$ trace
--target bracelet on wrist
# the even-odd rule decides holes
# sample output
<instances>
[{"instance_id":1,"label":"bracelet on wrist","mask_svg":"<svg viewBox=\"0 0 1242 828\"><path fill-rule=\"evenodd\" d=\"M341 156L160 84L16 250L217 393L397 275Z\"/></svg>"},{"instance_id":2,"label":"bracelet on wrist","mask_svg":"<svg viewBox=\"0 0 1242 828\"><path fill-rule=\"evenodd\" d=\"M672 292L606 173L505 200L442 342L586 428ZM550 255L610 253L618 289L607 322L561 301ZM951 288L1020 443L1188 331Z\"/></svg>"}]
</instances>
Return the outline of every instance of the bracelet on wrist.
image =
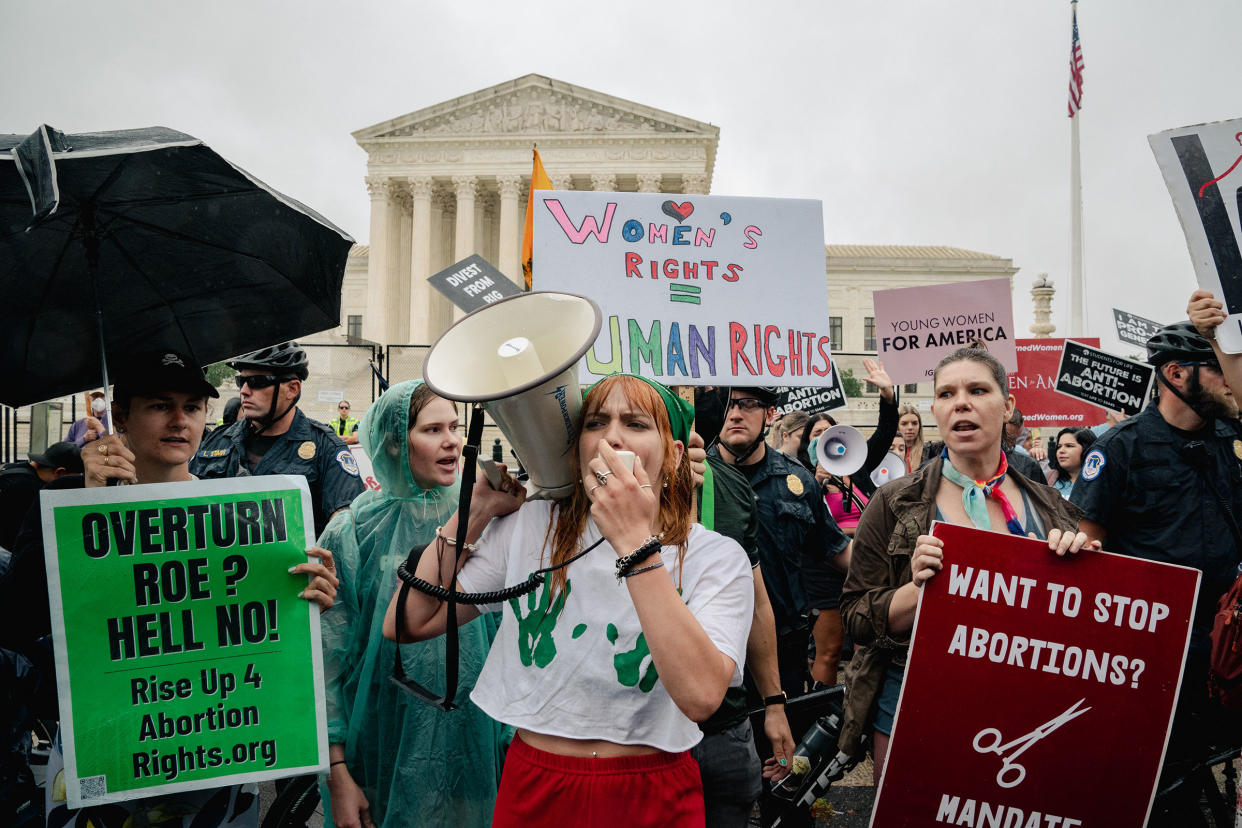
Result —
<instances>
[{"instance_id":1,"label":"bracelet on wrist","mask_svg":"<svg viewBox=\"0 0 1242 828\"><path fill-rule=\"evenodd\" d=\"M436 534L439 539L451 547L457 547L456 539L448 537L443 534L443 528L442 526L436 529ZM476 544L467 543L462 546L467 551L472 552L476 552L478 548Z\"/></svg>"},{"instance_id":2,"label":"bracelet on wrist","mask_svg":"<svg viewBox=\"0 0 1242 828\"><path fill-rule=\"evenodd\" d=\"M767 707L777 705L785 706L787 702L787 694L783 691L778 694L764 697L763 702L764 707Z\"/></svg>"},{"instance_id":3,"label":"bracelet on wrist","mask_svg":"<svg viewBox=\"0 0 1242 828\"><path fill-rule=\"evenodd\" d=\"M651 565L637 569L632 569L623 573L619 576L627 579L633 576L646 572L662 568L665 566L663 560Z\"/></svg>"},{"instance_id":4,"label":"bracelet on wrist","mask_svg":"<svg viewBox=\"0 0 1242 828\"><path fill-rule=\"evenodd\" d=\"M617 559L616 564L616 575L618 583L636 566L655 554L659 554L662 547L661 543L662 533L655 535L649 536L647 540L631 553Z\"/></svg>"},{"instance_id":5,"label":"bracelet on wrist","mask_svg":"<svg viewBox=\"0 0 1242 828\"><path fill-rule=\"evenodd\" d=\"M342 764L346 764L347 760L342 759L340 760L334 760L329 763L329 767L330 767Z\"/></svg>"}]
</instances>

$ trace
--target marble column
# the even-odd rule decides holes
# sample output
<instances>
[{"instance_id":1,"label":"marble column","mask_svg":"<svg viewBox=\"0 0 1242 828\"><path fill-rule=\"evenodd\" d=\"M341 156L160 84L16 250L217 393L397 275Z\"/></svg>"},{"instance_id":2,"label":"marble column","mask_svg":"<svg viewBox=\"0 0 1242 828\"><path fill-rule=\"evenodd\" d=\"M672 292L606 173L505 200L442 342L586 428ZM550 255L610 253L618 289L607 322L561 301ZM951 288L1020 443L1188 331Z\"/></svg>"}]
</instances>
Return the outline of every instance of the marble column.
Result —
<instances>
[{"instance_id":1,"label":"marble column","mask_svg":"<svg viewBox=\"0 0 1242 828\"><path fill-rule=\"evenodd\" d=\"M431 272L436 273L455 261L451 256L453 245L453 225L455 224L456 206L454 195L447 188L438 188L433 191L431 203L433 219L432 223ZM430 332L425 344L431 344L453 322L453 305L443 294L433 289L433 296Z\"/></svg>"},{"instance_id":2,"label":"marble column","mask_svg":"<svg viewBox=\"0 0 1242 828\"><path fill-rule=\"evenodd\" d=\"M431 267L431 200L433 181L428 175L410 178L409 184L412 207L412 226L410 256L411 299L408 320L408 342L417 344L429 341L431 326L432 293L438 294L427 281L432 272Z\"/></svg>"},{"instance_id":3,"label":"marble column","mask_svg":"<svg viewBox=\"0 0 1242 828\"><path fill-rule=\"evenodd\" d=\"M453 262L460 261L475 252L475 218L476 197L478 185L477 177L472 174L452 177L456 200L456 218L454 256Z\"/></svg>"},{"instance_id":4,"label":"marble column","mask_svg":"<svg viewBox=\"0 0 1242 828\"><path fill-rule=\"evenodd\" d=\"M522 180L520 175L504 175L496 177L500 199L499 232L498 240L499 252L497 266L504 275L519 285L522 283L521 265L519 261L521 240L518 221L519 217L519 196Z\"/></svg>"},{"instance_id":5,"label":"marble column","mask_svg":"<svg viewBox=\"0 0 1242 828\"><path fill-rule=\"evenodd\" d=\"M657 173L639 173L637 176L638 188L638 192L646 192L657 193L661 192L662 180L661 174Z\"/></svg>"},{"instance_id":6,"label":"marble column","mask_svg":"<svg viewBox=\"0 0 1242 828\"><path fill-rule=\"evenodd\" d=\"M371 202L367 295L366 309L363 319L363 336L369 340L381 343L387 343L386 316L384 311L388 287L387 258L388 232L388 210L389 181L386 177L368 176L365 180Z\"/></svg>"},{"instance_id":7,"label":"marble column","mask_svg":"<svg viewBox=\"0 0 1242 828\"><path fill-rule=\"evenodd\" d=\"M478 183L477 177L473 175L452 176L456 199L456 216L454 258L452 264L465 258L475 252L476 198ZM457 319L464 315L459 308L454 308L453 318Z\"/></svg>"},{"instance_id":8,"label":"marble column","mask_svg":"<svg viewBox=\"0 0 1242 828\"><path fill-rule=\"evenodd\" d=\"M551 174L548 176L554 190L573 190L572 174L562 173L556 174Z\"/></svg>"},{"instance_id":9,"label":"marble column","mask_svg":"<svg viewBox=\"0 0 1242 828\"><path fill-rule=\"evenodd\" d=\"M615 174L607 173L599 173L591 175L592 187L593 191L612 192L616 192L616 178Z\"/></svg>"},{"instance_id":10,"label":"marble column","mask_svg":"<svg viewBox=\"0 0 1242 828\"><path fill-rule=\"evenodd\" d=\"M388 243L389 250L387 263L390 287L385 300L387 343L404 344L408 342L408 326L411 295L410 291L411 199L406 181L393 180L390 198Z\"/></svg>"}]
</instances>

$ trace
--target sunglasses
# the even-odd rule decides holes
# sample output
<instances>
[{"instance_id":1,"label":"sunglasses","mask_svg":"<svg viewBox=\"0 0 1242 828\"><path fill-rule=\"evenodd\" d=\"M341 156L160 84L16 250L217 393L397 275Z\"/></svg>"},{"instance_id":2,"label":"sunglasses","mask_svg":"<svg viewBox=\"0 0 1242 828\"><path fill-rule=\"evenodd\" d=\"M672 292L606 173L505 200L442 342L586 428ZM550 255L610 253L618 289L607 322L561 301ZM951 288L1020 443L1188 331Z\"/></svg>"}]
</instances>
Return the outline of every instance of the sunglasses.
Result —
<instances>
[{"instance_id":1,"label":"sunglasses","mask_svg":"<svg viewBox=\"0 0 1242 828\"><path fill-rule=\"evenodd\" d=\"M338 410L345 411L346 411L350 410L350 406L349 406L341 405L343 406L338 406Z\"/></svg>"},{"instance_id":2,"label":"sunglasses","mask_svg":"<svg viewBox=\"0 0 1242 828\"><path fill-rule=\"evenodd\" d=\"M233 378L239 390L248 384L252 390L260 390L286 382L291 381L297 377L291 376L279 376L267 374L259 375L250 375L248 376L239 374Z\"/></svg>"},{"instance_id":3,"label":"sunglasses","mask_svg":"<svg viewBox=\"0 0 1242 828\"><path fill-rule=\"evenodd\" d=\"M744 411L754 411L759 409L768 407L764 402L756 398L735 398L730 399L726 407L726 414L735 406Z\"/></svg>"},{"instance_id":4,"label":"sunglasses","mask_svg":"<svg viewBox=\"0 0 1242 828\"><path fill-rule=\"evenodd\" d=\"M1223 373L1219 362L1213 360L1198 362L1193 361L1183 362L1178 362L1178 366L1184 366L1188 367L1197 365L1208 369L1218 373Z\"/></svg>"}]
</instances>

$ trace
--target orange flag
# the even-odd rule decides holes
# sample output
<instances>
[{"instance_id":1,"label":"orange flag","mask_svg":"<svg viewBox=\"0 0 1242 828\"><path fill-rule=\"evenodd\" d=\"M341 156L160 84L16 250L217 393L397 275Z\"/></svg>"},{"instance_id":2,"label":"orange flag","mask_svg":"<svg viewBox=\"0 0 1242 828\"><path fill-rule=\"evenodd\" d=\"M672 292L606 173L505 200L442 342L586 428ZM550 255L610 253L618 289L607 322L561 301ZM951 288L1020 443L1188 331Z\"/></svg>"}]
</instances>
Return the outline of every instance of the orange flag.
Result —
<instances>
[{"instance_id":1,"label":"orange flag","mask_svg":"<svg viewBox=\"0 0 1242 828\"><path fill-rule=\"evenodd\" d=\"M526 215L521 258L522 268L527 292L532 289L533 253L533 242L534 190L549 190L553 189L552 185L544 168L537 149L533 149L533 166Z\"/></svg>"}]
</instances>

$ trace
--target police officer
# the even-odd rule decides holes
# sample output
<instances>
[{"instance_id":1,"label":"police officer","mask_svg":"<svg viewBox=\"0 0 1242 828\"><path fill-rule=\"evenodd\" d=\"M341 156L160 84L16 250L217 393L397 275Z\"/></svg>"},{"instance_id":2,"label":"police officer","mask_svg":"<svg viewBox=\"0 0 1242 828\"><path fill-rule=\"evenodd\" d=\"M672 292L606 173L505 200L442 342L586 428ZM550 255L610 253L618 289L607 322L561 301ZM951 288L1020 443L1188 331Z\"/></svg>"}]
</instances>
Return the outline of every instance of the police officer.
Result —
<instances>
[{"instance_id":1,"label":"police officer","mask_svg":"<svg viewBox=\"0 0 1242 828\"><path fill-rule=\"evenodd\" d=\"M242 405L240 419L233 425L213 431L204 440L191 465L191 472L203 479L272 474L296 474L305 476L311 493L316 535L320 534L334 512L345 507L364 490L355 461L348 447L328 426L305 416L297 407L303 381L308 377L308 357L294 341L252 352L227 363L239 372L235 379L240 390Z\"/></svg>"},{"instance_id":2,"label":"police officer","mask_svg":"<svg viewBox=\"0 0 1242 828\"><path fill-rule=\"evenodd\" d=\"M811 605L808 595L823 579L827 563L844 572L848 567L847 539L829 515L821 490L811 471L765 444L765 437L776 415L777 390L769 387L730 388L724 403L724 417L719 436L707 454L731 464L746 477L757 497L760 569L771 600L777 632L777 656L783 692L791 696L802 693L806 675L809 626L807 614ZM778 698L764 698L765 704L781 702Z\"/></svg>"},{"instance_id":3,"label":"police officer","mask_svg":"<svg viewBox=\"0 0 1242 828\"><path fill-rule=\"evenodd\" d=\"M1218 599L1230 588L1238 569L1239 554L1227 510L1242 517L1242 434L1237 419L1238 409L1212 345L1189 321L1163 327L1147 343L1148 362L1156 367L1158 397L1139 414L1120 423L1099 438L1085 458L1070 500L1085 511L1080 528L1111 552L1194 567L1203 573L1185 673L1165 763L1165 784L1184 771L1186 761L1204 758L1208 743L1221 729L1221 710L1208 699L1207 673L1211 626ZM1170 813L1153 815L1151 825L1182 825L1196 813L1198 789L1186 784L1186 801L1169 803Z\"/></svg>"},{"instance_id":4,"label":"police officer","mask_svg":"<svg viewBox=\"0 0 1242 828\"><path fill-rule=\"evenodd\" d=\"M359 419L351 416L351 405L348 400L342 400L338 405L338 418L327 421L334 433L341 437L346 444L351 445L358 443L357 430L358 432Z\"/></svg>"}]
</instances>

